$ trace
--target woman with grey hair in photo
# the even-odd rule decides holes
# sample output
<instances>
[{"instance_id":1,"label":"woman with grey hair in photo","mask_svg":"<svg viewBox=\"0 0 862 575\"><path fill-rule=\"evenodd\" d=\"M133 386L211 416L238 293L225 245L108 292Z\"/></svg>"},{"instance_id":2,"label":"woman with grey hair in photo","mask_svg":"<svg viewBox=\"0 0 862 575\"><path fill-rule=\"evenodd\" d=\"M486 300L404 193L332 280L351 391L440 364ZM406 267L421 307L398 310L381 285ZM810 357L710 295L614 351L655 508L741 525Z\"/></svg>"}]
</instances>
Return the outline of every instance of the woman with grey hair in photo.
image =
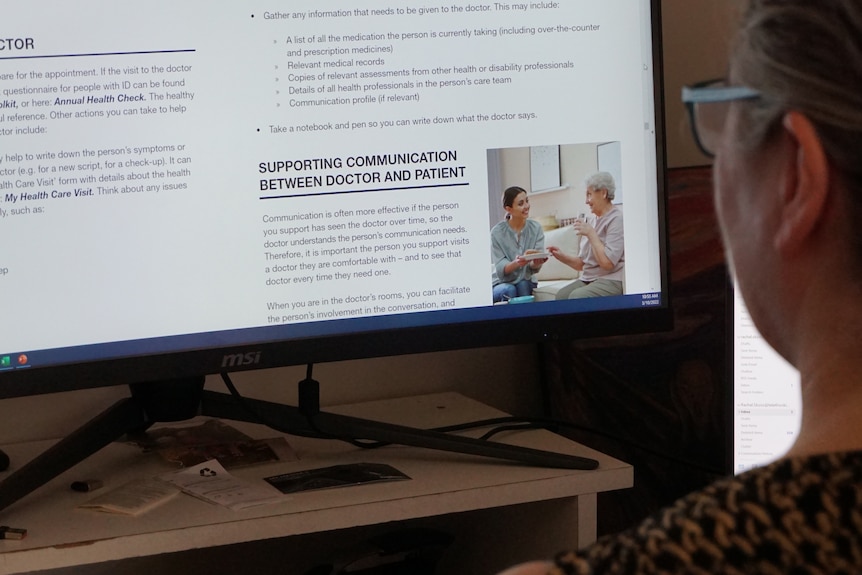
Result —
<instances>
[{"instance_id":1,"label":"woman with grey hair in photo","mask_svg":"<svg viewBox=\"0 0 862 575\"><path fill-rule=\"evenodd\" d=\"M801 373L803 407L800 433L790 450L776 461L717 482L682 499L629 530L602 538L584 550L560 553L554 561L528 563L507 571L505 575L617 573L661 573L794 574L862 573L862 355L859 348L862 337L862 193L862 3L858 0L749 0L737 34L727 79L699 84L683 91L699 146L716 160L713 168L715 204L728 261L752 319L764 338Z\"/></svg>"},{"instance_id":2,"label":"woman with grey hair in photo","mask_svg":"<svg viewBox=\"0 0 862 575\"><path fill-rule=\"evenodd\" d=\"M571 299L617 295L623 295L624 272L624 231L622 210L613 204L616 188L613 176L607 172L598 172L588 177L585 182L586 192L586 202L596 219L592 225L583 218L579 218L572 224L579 236L586 238L578 254L567 254L555 246L548 246L547 250L556 259L580 272L579 279L565 289L558 292L557 299Z\"/></svg>"}]
</instances>

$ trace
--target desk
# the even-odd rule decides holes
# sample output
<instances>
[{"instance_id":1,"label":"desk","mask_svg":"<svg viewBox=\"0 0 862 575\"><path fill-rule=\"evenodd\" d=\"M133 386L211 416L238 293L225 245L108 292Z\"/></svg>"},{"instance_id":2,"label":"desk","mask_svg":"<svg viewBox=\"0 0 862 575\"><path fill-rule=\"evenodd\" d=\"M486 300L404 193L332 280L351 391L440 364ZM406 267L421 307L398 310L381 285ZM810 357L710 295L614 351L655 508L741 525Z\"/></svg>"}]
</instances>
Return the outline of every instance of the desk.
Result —
<instances>
[{"instance_id":1,"label":"desk","mask_svg":"<svg viewBox=\"0 0 862 575\"><path fill-rule=\"evenodd\" d=\"M230 557L241 561L242 572L273 573L252 559L277 556L284 573L302 573L301 561L316 561L309 554L345 546L379 530L401 526L432 526L452 532L457 539L444 558L452 563L443 573L487 572L523 559L545 556L563 547L583 546L596 538L596 493L633 486L633 469L629 465L551 433L539 430L502 435L500 441L594 458L600 462L599 470L583 471L540 468L473 456L398 446L365 451L342 442L289 437L288 441L300 457L299 461L264 464L231 471L238 477L253 479L299 470L362 461L387 463L410 476L412 480L309 492L290 496L284 502L235 512L182 494L150 512L135 518L78 509L76 505L96 495L70 491L70 482L84 478L100 478L109 490L137 477L153 476L173 469L155 454L143 454L133 446L116 442L0 513L1 524L28 529L28 536L22 541L0 541L0 575L56 569L63 573L90 573L83 566L96 570L101 563L123 561L122 572L194 573L191 563L200 564L204 574L207 561L223 568ZM327 408L332 412L420 427L433 427L505 415L497 410L452 392ZM3 446L16 466L44 450L51 441ZM251 437L271 437L274 433L261 426L230 422ZM153 567L169 556L171 568Z\"/></svg>"}]
</instances>

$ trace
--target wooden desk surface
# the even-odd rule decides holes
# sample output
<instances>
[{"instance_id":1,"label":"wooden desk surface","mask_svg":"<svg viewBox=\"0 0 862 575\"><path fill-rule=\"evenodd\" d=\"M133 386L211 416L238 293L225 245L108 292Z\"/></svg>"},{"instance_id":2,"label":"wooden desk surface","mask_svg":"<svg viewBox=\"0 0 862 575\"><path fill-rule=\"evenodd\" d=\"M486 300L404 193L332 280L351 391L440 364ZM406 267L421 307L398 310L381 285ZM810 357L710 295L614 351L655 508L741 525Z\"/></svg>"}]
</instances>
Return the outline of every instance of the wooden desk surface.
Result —
<instances>
[{"instance_id":1,"label":"wooden desk surface","mask_svg":"<svg viewBox=\"0 0 862 575\"><path fill-rule=\"evenodd\" d=\"M343 442L287 437L299 457L299 461L269 463L230 471L236 476L256 480L272 475L351 462L383 462L411 476L411 480L308 492L286 496L282 502L236 512L183 494L138 517L127 517L76 508L79 504L101 493L77 493L68 488L73 480L99 478L109 490L135 478L154 476L175 469L155 454L143 454L136 447L116 442L0 513L0 524L28 529L28 537L19 541L0 541L0 574L17 573L310 533L570 497L630 487L634 483L632 466L546 431L530 431L501 435L499 441L593 458L601 463L595 472L534 467L479 457L399 446L364 451ZM419 427L433 427L506 415L453 392L340 406L327 411ZM52 443L46 441L3 446L16 466L35 456ZM277 434L261 426L233 422L229 423L252 437L266 438Z\"/></svg>"}]
</instances>

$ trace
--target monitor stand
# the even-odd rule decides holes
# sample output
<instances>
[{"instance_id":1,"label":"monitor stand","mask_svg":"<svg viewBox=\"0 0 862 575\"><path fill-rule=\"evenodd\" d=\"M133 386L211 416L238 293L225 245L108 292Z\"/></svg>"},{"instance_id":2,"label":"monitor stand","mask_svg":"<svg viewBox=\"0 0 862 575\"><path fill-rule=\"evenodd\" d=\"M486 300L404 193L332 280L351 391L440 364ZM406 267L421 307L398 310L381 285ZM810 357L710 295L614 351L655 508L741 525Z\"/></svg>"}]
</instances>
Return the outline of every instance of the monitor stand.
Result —
<instances>
[{"instance_id":1,"label":"monitor stand","mask_svg":"<svg viewBox=\"0 0 862 575\"><path fill-rule=\"evenodd\" d=\"M131 396L116 403L0 482L0 510L4 509L104 447L128 434L144 431L154 423L182 421L200 415L223 419L255 423L276 422L281 429L295 435L345 439L349 438L441 450L500 459L544 467L591 470L598 467L597 460L483 440L318 411L254 399L238 400L230 395L204 390L204 377L131 385Z\"/></svg>"}]
</instances>

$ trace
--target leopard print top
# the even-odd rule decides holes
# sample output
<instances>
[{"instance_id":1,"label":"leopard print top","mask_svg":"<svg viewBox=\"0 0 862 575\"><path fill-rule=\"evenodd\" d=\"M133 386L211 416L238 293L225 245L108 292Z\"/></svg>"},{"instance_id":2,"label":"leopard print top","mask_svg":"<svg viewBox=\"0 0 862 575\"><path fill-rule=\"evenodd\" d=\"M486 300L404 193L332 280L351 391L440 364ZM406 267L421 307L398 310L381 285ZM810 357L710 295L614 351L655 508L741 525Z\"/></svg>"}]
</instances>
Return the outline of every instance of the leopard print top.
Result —
<instances>
[{"instance_id":1,"label":"leopard print top","mask_svg":"<svg viewBox=\"0 0 862 575\"><path fill-rule=\"evenodd\" d=\"M616 535L603 537L580 553L561 553L549 575L630 574L838 574L862 573L862 451L786 459L722 480L700 491L688 495L634 528Z\"/></svg>"}]
</instances>

